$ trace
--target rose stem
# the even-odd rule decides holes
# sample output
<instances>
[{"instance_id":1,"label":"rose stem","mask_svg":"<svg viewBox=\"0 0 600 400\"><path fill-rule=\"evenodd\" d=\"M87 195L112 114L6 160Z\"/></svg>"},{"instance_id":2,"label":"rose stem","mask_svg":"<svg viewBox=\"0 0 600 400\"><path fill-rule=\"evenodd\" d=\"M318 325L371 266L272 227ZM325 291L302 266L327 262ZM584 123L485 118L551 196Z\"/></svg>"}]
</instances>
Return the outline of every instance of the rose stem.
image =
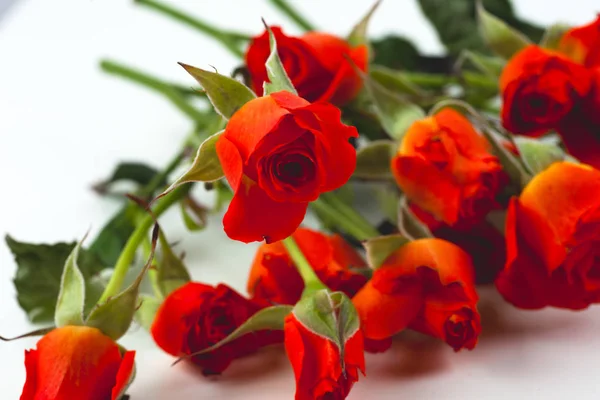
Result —
<instances>
[{"instance_id":1,"label":"rose stem","mask_svg":"<svg viewBox=\"0 0 600 400\"><path fill-rule=\"evenodd\" d=\"M206 118L203 114L186 101L182 88L162 81L149 75L113 61L107 60L102 60L100 66L103 71L125 78L155 90L166 96L177 108L189 117L196 122L201 122ZM189 94L190 90L186 88L186 94Z\"/></svg>"},{"instance_id":2,"label":"rose stem","mask_svg":"<svg viewBox=\"0 0 600 400\"><path fill-rule=\"evenodd\" d=\"M348 218L348 216L341 212L321 198L320 198L310 204L314 210L324 215L331 221L336 223L342 231L352 236L357 240L363 241L380 235L374 228L370 227L369 228L356 225L353 221Z\"/></svg>"},{"instance_id":3,"label":"rose stem","mask_svg":"<svg viewBox=\"0 0 600 400\"><path fill-rule=\"evenodd\" d=\"M374 237L379 236L379 232L361 215L353 208L340 199L340 197L334 192L330 192L322 194L324 200L332 206L338 211L343 214L362 230L366 233L369 233L369 237Z\"/></svg>"},{"instance_id":4,"label":"rose stem","mask_svg":"<svg viewBox=\"0 0 600 400\"><path fill-rule=\"evenodd\" d=\"M304 282L305 287L303 292L303 296L308 293L327 288L318 277L308 261L292 236L290 236L282 241L282 242L291 258L297 270L300 274Z\"/></svg>"},{"instance_id":5,"label":"rose stem","mask_svg":"<svg viewBox=\"0 0 600 400\"><path fill-rule=\"evenodd\" d=\"M296 10L285 0L270 0L272 4L287 16L301 28L307 31L315 31L316 29L311 23Z\"/></svg>"},{"instance_id":6,"label":"rose stem","mask_svg":"<svg viewBox=\"0 0 600 400\"><path fill-rule=\"evenodd\" d=\"M137 4L143 5L169 16L187 25L192 27L222 43L231 53L240 58L244 55L243 51L239 48L239 44L244 41L250 40L250 36L243 34L229 31L225 31L215 27L195 17L190 16L183 12L175 9L165 4L152 0L136 0Z\"/></svg>"},{"instance_id":7,"label":"rose stem","mask_svg":"<svg viewBox=\"0 0 600 400\"><path fill-rule=\"evenodd\" d=\"M143 243L148 231L154 223L154 217L148 213L139 223L125 245L117 261L112 275L98 303L106 301L110 297L116 295L120 290L131 263L139 246ZM184 185L177 188L162 198L157 201L152 212L157 219L163 213L172 205L184 197L190 190L193 185Z\"/></svg>"}]
</instances>

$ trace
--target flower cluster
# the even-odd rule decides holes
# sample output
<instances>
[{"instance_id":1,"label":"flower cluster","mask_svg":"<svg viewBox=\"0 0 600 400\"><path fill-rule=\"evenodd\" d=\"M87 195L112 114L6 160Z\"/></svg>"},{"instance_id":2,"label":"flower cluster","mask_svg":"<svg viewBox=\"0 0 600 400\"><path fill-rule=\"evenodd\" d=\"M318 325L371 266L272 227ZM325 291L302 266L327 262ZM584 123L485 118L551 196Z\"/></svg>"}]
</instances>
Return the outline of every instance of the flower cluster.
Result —
<instances>
[{"instance_id":1,"label":"flower cluster","mask_svg":"<svg viewBox=\"0 0 600 400\"><path fill-rule=\"evenodd\" d=\"M296 400L345 399L366 369L365 353L387 352L400 332L411 330L446 343L451 351L474 350L482 332L477 284L493 282L504 300L522 309L553 307L579 310L600 302L600 71L600 18L588 25L569 29L553 42L534 44L480 7L478 19L487 42L498 58L471 53L482 72L464 71L458 92L454 69L441 77L442 86L378 63L365 31L373 8L346 39L313 30L295 38L272 26L254 38L210 28L214 37L243 58L242 80L182 64L203 88L203 96L212 107L199 131L206 128L196 155L186 172L168 186L165 180L187 155L185 150L170 166L128 197L138 204L128 204L87 249L81 243L39 247L6 239L20 264L15 283L21 292L24 280L40 279L30 269L40 259L61 266L56 293L45 293L44 302L35 303L35 295L22 304L54 317L54 328L31 333L43 335L35 350L25 352L26 379L21 400L122 399L135 374L134 354L117 344L134 320L147 329L160 350L195 366L202 376L223 374L239 358L258 353L266 346L284 347L296 379ZM164 211L179 203L186 226L196 232L229 200L221 228L230 239L243 243L260 242L249 268L245 294L224 283L212 285L194 280L157 221ZM376 205L379 221L364 216L353 191L366 183L377 194L368 199ZM139 247L145 250L149 260L131 285L121 288ZM188 113L197 115L179 87L153 82ZM216 194L216 207L196 202L189 189L197 181ZM112 274L100 297L89 293L95 273L112 267ZM141 294L144 275L148 275L153 290ZM305 215L310 214L321 224L317 229ZM493 105L501 98L502 107L494 116ZM116 178L102 184L104 191Z\"/></svg>"}]
</instances>

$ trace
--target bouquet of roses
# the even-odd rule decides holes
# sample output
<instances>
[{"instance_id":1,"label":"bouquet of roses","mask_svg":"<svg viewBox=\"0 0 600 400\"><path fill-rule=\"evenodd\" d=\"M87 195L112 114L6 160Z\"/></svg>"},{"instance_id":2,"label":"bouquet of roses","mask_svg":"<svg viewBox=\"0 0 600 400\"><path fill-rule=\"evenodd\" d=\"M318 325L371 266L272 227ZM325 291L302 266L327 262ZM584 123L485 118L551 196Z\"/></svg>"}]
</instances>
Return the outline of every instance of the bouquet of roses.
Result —
<instances>
[{"instance_id":1,"label":"bouquet of roses","mask_svg":"<svg viewBox=\"0 0 600 400\"><path fill-rule=\"evenodd\" d=\"M545 30L518 19L508 3L464 1L446 17L438 8L454 5L425 0L418 1L449 51L446 57L424 57L406 40L395 36L371 41L367 34L369 19L379 6L377 2L344 38L317 31L285 0L271 2L307 32L295 37L264 21L265 31L254 37L220 29L155 0L137 2L213 37L243 61L231 76L180 64L200 87L182 87L105 59L103 70L132 80L164 95L194 122L194 129L172 162L161 171L139 163L121 163L110 178L94 187L102 195L114 194L114 183L125 179L136 184L123 207L90 242L35 245L5 237L18 266L15 282L19 303L31 320L46 327L22 336L42 336L35 349L24 352L27 375L21 399L122 399L135 376L135 352L116 344L135 321L147 329L160 349L197 367L205 375L221 374L234 360L271 345L284 345L296 378L296 399L344 399L365 369L364 352L386 352L397 334L408 329L440 339L455 351L475 349L481 329L477 284L493 283L506 302L527 310L550 306L578 310L600 301L600 85L600 19L582 27L552 26ZM163 212L177 205L190 232L205 229L208 215L227 207L221 223L230 240L261 243L250 268L245 295L224 284L213 286L194 281L158 221ZM215 194L215 205L201 204L190 190L200 183ZM126 286L126 276L139 254L147 262ZM307 213L316 216L320 229L302 226ZM141 289L143 279L152 283L149 290Z\"/></svg>"}]
</instances>

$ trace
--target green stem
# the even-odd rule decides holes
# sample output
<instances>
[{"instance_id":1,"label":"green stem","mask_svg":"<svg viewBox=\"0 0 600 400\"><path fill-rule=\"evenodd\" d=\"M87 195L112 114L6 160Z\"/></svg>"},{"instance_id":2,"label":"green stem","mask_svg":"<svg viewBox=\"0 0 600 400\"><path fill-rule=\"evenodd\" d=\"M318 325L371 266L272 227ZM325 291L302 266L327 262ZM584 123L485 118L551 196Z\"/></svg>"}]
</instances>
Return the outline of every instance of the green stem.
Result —
<instances>
[{"instance_id":1,"label":"green stem","mask_svg":"<svg viewBox=\"0 0 600 400\"><path fill-rule=\"evenodd\" d=\"M239 47L240 42L251 39L248 35L234 32L224 31L209 24L197 18L189 15L168 5L152 0L136 0L137 4L143 5L169 16L180 22L192 27L222 43L230 52L241 59L244 55L243 51Z\"/></svg>"},{"instance_id":2,"label":"green stem","mask_svg":"<svg viewBox=\"0 0 600 400\"><path fill-rule=\"evenodd\" d=\"M353 208L340 199L340 198L337 194L332 192L322 194L324 200L341 213L345 215L348 219L366 233L369 233L370 237L374 237L379 236L379 232L361 215Z\"/></svg>"},{"instance_id":3,"label":"green stem","mask_svg":"<svg viewBox=\"0 0 600 400\"><path fill-rule=\"evenodd\" d=\"M149 197L161 186L162 182L166 181L168 177L181 163L186 157L187 149L184 149L178 153L162 171L154 176L147 185L140 189L139 193L138 193L140 197Z\"/></svg>"},{"instance_id":4,"label":"green stem","mask_svg":"<svg viewBox=\"0 0 600 400\"><path fill-rule=\"evenodd\" d=\"M294 22L302 29L306 31L315 31L316 29L311 23L296 10L285 0L270 0L272 4L287 16Z\"/></svg>"},{"instance_id":5,"label":"green stem","mask_svg":"<svg viewBox=\"0 0 600 400\"><path fill-rule=\"evenodd\" d=\"M326 287L318 277L308 261L292 236L290 236L282 241L296 268L303 280L305 287L303 294L326 288Z\"/></svg>"},{"instance_id":6,"label":"green stem","mask_svg":"<svg viewBox=\"0 0 600 400\"><path fill-rule=\"evenodd\" d=\"M161 215L174 204L186 195L193 185L184 185L177 188L159 200L157 202L155 207L152 211L154 215L148 214L141 220L125 245L117 261L112 275L98 303L105 302L108 298L119 293L126 275L130 266L133 261L138 248L143 242L148 232L153 225L155 221L154 217L158 218Z\"/></svg>"},{"instance_id":7,"label":"green stem","mask_svg":"<svg viewBox=\"0 0 600 400\"><path fill-rule=\"evenodd\" d=\"M341 212L321 198L309 204L317 212L322 214L327 220L332 222L343 231L358 240L363 241L380 235L374 228L370 227L367 230L365 227L359 226L349 219L345 214Z\"/></svg>"},{"instance_id":8,"label":"green stem","mask_svg":"<svg viewBox=\"0 0 600 400\"><path fill-rule=\"evenodd\" d=\"M119 63L111 60L102 60L100 64L101 69L106 72L112 74L122 77L152 89L164 95L181 111L196 122L200 122L206 117L188 102L181 91L181 88L165 82L157 78Z\"/></svg>"}]
</instances>

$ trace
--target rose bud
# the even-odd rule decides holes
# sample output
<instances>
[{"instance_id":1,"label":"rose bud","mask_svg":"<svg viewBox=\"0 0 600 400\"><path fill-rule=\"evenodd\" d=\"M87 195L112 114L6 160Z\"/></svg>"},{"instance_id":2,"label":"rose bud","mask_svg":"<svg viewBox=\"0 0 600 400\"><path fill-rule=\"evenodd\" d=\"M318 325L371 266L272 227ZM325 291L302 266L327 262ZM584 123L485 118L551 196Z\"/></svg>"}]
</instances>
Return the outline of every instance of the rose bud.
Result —
<instances>
[{"instance_id":1,"label":"rose bud","mask_svg":"<svg viewBox=\"0 0 600 400\"><path fill-rule=\"evenodd\" d=\"M326 286L335 291L340 291L351 297L366 283L367 278L360 273L352 271L353 268L367 268L366 264L359 254L346 242L338 235L329 236L322 233L304 228L299 228L292 236L316 273L318 277ZM296 304L300 299L304 286L301 276L297 271L287 251L281 242L270 244L264 244L260 246L253 261L247 286L249 293L254 300L259 300L269 304Z\"/></svg>"},{"instance_id":2,"label":"rose bud","mask_svg":"<svg viewBox=\"0 0 600 400\"><path fill-rule=\"evenodd\" d=\"M600 66L600 13L594 21L586 25L568 30L562 37L559 43L559 51L563 53L572 60L589 68Z\"/></svg>"},{"instance_id":3,"label":"rose bud","mask_svg":"<svg viewBox=\"0 0 600 400\"><path fill-rule=\"evenodd\" d=\"M135 351L127 351L122 354L118 345L111 339L96 328L81 326L66 326L50 331L38 341L36 350L25 351L25 362L27 377L20 400L94 399L101 400L120 400L133 377Z\"/></svg>"},{"instance_id":4,"label":"rose bud","mask_svg":"<svg viewBox=\"0 0 600 400\"><path fill-rule=\"evenodd\" d=\"M507 264L496 280L496 287L506 300L518 307L528 309L537 309L547 306L574 309L582 309L600 301L600 171L589 166L558 161L533 178L518 198L513 198L509 207L506 223Z\"/></svg>"},{"instance_id":5,"label":"rose bud","mask_svg":"<svg viewBox=\"0 0 600 400\"><path fill-rule=\"evenodd\" d=\"M489 211L501 207L495 199L507 179L497 158L491 154L488 142L479 134L468 120L459 113L449 108L445 108L433 116L415 122L408 130L403 138L397 153L392 159L391 168L397 182L409 201L450 226L470 226L484 218Z\"/></svg>"},{"instance_id":6,"label":"rose bud","mask_svg":"<svg viewBox=\"0 0 600 400\"><path fill-rule=\"evenodd\" d=\"M286 36L279 27L270 27L277 41L278 52L285 70L298 92L299 96L311 102L324 101L340 106L353 99L358 93L362 86L362 80L354 70L352 62L362 71L366 71L368 62L367 47L363 45L353 48L345 41L333 35L322 33L310 32L298 37ZM245 59L251 79L253 89L258 95L262 95L264 82L268 81L265 63L270 54L269 36L267 30L262 34L254 38L247 51Z\"/></svg>"},{"instance_id":7,"label":"rose bud","mask_svg":"<svg viewBox=\"0 0 600 400\"><path fill-rule=\"evenodd\" d=\"M165 300L159 309L151 328L151 333L157 345L169 354L180 357L187 356L206 349L216 344L230 334L261 308L226 285L210 286L200 283L190 282L171 293ZM253 353L263 346L281 341L280 335L273 331L261 331L242 336L212 351L192 356L190 360L199 367L204 375L219 374L227 368L234 359Z\"/></svg>"},{"instance_id":8,"label":"rose bud","mask_svg":"<svg viewBox=\"0 0 600 400\"><path fill-rule=\"evenodd\" d=\"M500 78L499 84L503 102L501 116L503 125L509 132L532 136L539 136L552 129L556 129L563 120L589 91L591 82L590 72L585 68L570 60L563 55L531 45L518 52L506 65Z\"/></svg>"},{"instance_id":9,"label":"rose bud","mask_svg":"<svg viewBox=\"0 0 600 400\"><path fill-rule=\"evenodd\" d=\"M365 374L365 364L362 333L359 328L358 318L350 300L340 292L330 293L326 290L321 290L309 297L303 299L285 319L284 330L286 351L296 377L296 400L346 399L353 385L358 379L358 370Z\"/></svg>"},{"instance_id":10,"label":"rose bud","mask_svg":"<svg viewBox=\"0 0 600 400\"><path fill-rule=\"evenodd\" d=\"M481 329L479 315L476 308L478 297L474 287L473 267L469 256L457 246L441 239L420 239L404 245L393 252L373 274L372 278L352 299L360 318L364 336L367 340L380 341L379 343L408 328L439 338L447 343L456 351L462 348L471 349L475 347Z\"/></svg>"},{"instance_id":11,"label":"rose bud","mask_svg":"<svg viewBox=\"0 0 600 400\"><path fill-rule=\"evenodd\" d=\"M251 100L238 110L230 119L224 132L217 142L216 149L225 175L235 193L223 221L225 231L230 238L245 242L260 241L273 242L284 239L293 233L303 220L309 202L317 199L320 193L333 190L343 185L349 179L355 168L356 152L348 139L358 136L356 128L340 123L341 111L330 104L311 104L305 100L288 92L283 91Z\"/></svg>"}]
</instances>

